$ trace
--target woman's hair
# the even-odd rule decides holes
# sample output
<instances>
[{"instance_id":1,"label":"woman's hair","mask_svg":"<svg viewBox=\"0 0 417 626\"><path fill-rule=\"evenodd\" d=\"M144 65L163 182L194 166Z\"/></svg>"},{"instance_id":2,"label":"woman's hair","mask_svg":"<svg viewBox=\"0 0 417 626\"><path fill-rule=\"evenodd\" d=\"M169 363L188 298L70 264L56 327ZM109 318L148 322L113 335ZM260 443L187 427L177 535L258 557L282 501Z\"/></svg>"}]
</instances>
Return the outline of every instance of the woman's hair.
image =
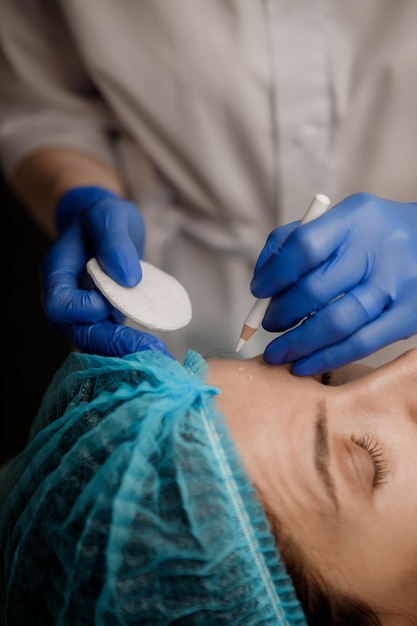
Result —
<instances>
[{"instance_id":1,"label":"woman's hair","mask_svg":"<svg viewBox=\"0 0 417 626\"><path fill-rule=\"evenodd\" d=\"M277 517L276 512L272 513L260 489L256 486L257 491L262 503L282 560L288 573L291 578L298 598L304 611L309 626L382 626L382 622L371 608L364 603L330 588L310 564L302 549L294 542Z\"/></svg>"},{"instance_id":2,"label":"woman's hair","mask_svg":"<svg viewBox=\"0 0 417 626\"><path fill-rule=\"evenodd\" d=\"M309 626L382 626L383 623L374 610L365 603L331 588L313 568L300 548L287 536L284 540L277 544L281 552L281 558L286 567L287 572L291 578L298 598L303 608ZM417 626L415 618L402 614L385 612L385 618L390 618L389 623L406 626Z\"/></svg>"},{"instance_id":3,"label":"woman's hair","mask_svg":"<svg viewBox=\"0 0 417 626\"><path fill-rule=\"evenodd\" d=\"M282 562L293 583L296 595L302 607L309 626L382 626L384 622L368 604L339 591L331 587L310 563L308 558L300 546L294 541L277 516L275 510L272 514L271 509L258 485L254 485L263 507ZM398 626L417 626L417 622L414 616L384 611L384 618L389 619L389 623Z\"/></svg>"},{"instance_id":4,"label":"woman's hair","mask_svg":"<svg viewBox=\"0 0 417 626\"><path fill-rule=\"evenodd\" d=\"M293 543L289 544L287 539L284 549L280 546L281 556L286 566L287 571L292 579L298 598L301 603L309 625L314 626L381 626L382 622L373 610L363 602L352 598L331 588L313 571L306 558Z\"/></svg>"}]
</instances>

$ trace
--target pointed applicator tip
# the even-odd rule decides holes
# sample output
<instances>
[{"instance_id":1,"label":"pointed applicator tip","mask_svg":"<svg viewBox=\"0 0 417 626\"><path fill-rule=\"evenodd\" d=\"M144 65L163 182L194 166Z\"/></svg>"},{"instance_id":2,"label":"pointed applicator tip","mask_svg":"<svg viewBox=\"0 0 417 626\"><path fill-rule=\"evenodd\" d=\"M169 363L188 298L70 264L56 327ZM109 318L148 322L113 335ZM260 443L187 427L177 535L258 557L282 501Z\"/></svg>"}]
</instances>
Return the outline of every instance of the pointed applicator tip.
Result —
<instances>
[{"instance_id":1,"label":"pointed applicator tip","mask_svg":"<svg viewBox=\"0 0 417 626\"><path fill-rule=\"evenodd\" d=\"M242 338L240 338L236 348L235 351L238 352L239 352L246 342L246 340Z\"/></svg>"}]
</instances>

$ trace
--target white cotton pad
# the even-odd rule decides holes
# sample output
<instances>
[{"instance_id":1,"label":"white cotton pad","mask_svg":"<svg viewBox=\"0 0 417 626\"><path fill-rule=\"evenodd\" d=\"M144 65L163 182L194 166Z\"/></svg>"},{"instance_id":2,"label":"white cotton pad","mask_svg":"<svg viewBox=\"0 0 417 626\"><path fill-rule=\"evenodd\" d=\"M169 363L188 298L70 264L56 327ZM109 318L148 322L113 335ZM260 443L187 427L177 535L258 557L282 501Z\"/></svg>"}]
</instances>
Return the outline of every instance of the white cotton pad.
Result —
<instances>
[{"instance_id":1,"label":"white cotton pad","mask_svg":"<svg viewBox=\"0 0 417 626\"><path fill-rule=\"evenodd\" d=\"M96 259L92 257L87 264L87 271L91 276L96 286L112 305L123 313L131 320L152 329L166 331L179 329L185 326L192 320L192 309L189 297L185 289L177 279L149 263L141 261L142 279L135 287L123 287L109 277L103 270Z\"/></svg>"}]
</instances>

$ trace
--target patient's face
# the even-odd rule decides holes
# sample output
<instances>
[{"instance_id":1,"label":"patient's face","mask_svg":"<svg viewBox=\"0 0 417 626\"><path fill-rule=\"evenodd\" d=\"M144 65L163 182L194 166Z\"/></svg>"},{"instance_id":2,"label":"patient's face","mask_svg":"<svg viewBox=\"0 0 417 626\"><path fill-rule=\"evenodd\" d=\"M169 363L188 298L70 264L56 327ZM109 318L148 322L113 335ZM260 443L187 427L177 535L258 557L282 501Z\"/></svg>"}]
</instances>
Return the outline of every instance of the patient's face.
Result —
<instances>
[{"instance_id":1,"label":"patient's face","mask_svg":"<svg viewBox=\"0 0 417 626\"><path fill-rule=\"evenodd\" d=\"M328 386L324 385L320 377L303 378L292 375L288 367L266 365L260 357L244 361L213 361L209 363L209 383L220 387L219 406L226 418L247 469L255 484L260 486L269 506L307 556L311 564L332 587L364 601L373 607L417 615L417 350L412 350L393 362L374 370L356 364L334 372Z\"/></svg>"}]
</instances>

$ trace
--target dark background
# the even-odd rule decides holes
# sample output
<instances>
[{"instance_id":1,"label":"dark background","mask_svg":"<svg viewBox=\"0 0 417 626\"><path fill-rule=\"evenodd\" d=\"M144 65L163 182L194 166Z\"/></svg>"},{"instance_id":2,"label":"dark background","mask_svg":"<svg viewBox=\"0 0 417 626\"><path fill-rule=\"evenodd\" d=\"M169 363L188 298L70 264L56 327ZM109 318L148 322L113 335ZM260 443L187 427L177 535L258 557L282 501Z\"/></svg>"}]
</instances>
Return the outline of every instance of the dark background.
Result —
<instances>
[{"instance_id":1,"label":"dark background","mask_svg":"<svg viewBox=\"0 0 417 626\"><path fill-rule=\"evenodd\" d=\"M2 302L3 366L1 375L3 388L3 406L0 419L0 464L18 452L24 447L31 423L36 414L43 394L53 374L70 350L69 342L58 333L49 328L42 310L38 269L41 260L51 244L50 240L44 236L19 203L4 179L0 177L0 203L2 219L3 246L2 253Z\"/></svg>"}]
</instances>

